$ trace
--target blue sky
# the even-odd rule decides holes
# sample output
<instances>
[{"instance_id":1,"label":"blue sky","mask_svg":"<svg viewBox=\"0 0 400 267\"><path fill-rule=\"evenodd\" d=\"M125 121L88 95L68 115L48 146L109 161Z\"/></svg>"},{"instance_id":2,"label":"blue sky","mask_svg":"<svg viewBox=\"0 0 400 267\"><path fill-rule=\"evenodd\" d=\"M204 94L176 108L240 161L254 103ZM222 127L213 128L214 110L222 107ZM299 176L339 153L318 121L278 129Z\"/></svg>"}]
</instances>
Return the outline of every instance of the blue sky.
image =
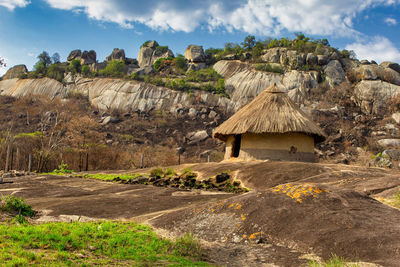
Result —
<instances>
[{"instance_id":1,"label":"blue sky","mask_svg":"<svg viewBox=\"0 0 400 267\"><path fill-rule=\"evenodd\" d=\"M359 59L373 59L379 62L388 61L400 62L400 0L283 0L152 0L142 1L130 0L0 0L0 57L6 59L8 67L18 64L26 64L30 70L37 60L36 56L44 50L52 54L57 51L64 61L72 49L95 50L99 61L103 61L113 48L124 48L128 57L136 58L141 44L147 40L156 40L162 45L168 45L174 53L183 53L188 44L197 44L206 47L223 47L226 42L240 42L249 34L255 35L259 40L268 37L294 37L294 32L302 32L306 35L315 38L327 38L333 47L351 49L355 51ZM5 72L7 68L0 68L0 75Z\"/></svg>"}]
</instances>

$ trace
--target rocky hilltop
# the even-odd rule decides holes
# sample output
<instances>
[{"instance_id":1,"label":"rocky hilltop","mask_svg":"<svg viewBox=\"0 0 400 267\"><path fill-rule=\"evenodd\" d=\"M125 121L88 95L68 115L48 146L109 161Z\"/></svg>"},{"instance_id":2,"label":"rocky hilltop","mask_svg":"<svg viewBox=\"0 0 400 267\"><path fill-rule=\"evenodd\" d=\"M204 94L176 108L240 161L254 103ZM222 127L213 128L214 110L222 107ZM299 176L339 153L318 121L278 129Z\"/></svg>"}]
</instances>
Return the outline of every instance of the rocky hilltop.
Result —
<instances>
[{"instance_id":1,"label":"rocky hilltop","mask_svg":"<svg viewBox=\"0 0 400 267\"><path fill-rule=\"evenodd\" d=\"M349 50L340 51L329 46L327 41L311 41L303 36L294 40L283 39L273 40L268 43L259 42L246 48L230 44L223 49L210 49L204 50L202 46L189 45L183 55L176 55L166 46L161 46L155 41L147 41L141 47L137 59L127 57L124 50L116 48L103 62L98 62L95 50L87 51L75 50L70 53L65 63L55 63L47 67L47 71L35 70L29 73L24 65L15 66L9 70L0 82L0 95L18 97L38 95L50 98L67 98L72 94L79 94L86 97L94 108L105 111L116 110L123 112L141 112L158 111L188 116L192 118L205 115L200 110L205 106L220 113L220 117L227 117L250 101L266 88L275 82L282 89L323 127L329 139L318 147L319 155L324 158L334 156L344 163L366 149L375 154L400 143L400 65L393 62L384 62L379 65L375 61L356 60Z\"/></svg>"}]
</instances>

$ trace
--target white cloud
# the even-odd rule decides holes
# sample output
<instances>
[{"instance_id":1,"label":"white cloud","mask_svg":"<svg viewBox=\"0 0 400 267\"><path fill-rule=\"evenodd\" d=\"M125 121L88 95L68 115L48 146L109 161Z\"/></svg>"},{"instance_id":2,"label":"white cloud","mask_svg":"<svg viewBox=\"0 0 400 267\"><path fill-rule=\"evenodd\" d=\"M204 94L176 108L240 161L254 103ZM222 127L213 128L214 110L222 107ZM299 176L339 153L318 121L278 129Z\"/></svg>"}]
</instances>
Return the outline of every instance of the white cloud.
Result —
<instances>
[{"instance_id":1,"label":"white cloud","mask_svg":"<svg viewBox=\"0 0 400 267\"><path fill-rule=\"evenodd\" d=\"M345 48L348 50L353 50L356 54L358 59L362 59L373 60L377 61L379 63L385 61L389 61L400 62L400 52L389 39L381 36L374 36L370 41L364 42L360 41L352 44L347 45Z\"/></svg>"},{"instance_id":2,"label":"white cloud","mask_svg":"<svg viewBox=\"0 0 400 267\"><path fill-rule=\"evenodd\" d=\"M386 24L387 23L389 26L393 26L397 25L397 20L393 18L387 18L384 20Z\"/></svg>"},{"instance_id":3,"label":"white cloud","mask_svg":"<svg viewBox=\"0 0 400 267\"><path fill-rule=\"evenodd\" d=\"M31 1L23 0L0 0L0 6L6 7L8 9L12 11L13 10L17 7L23 7L27 6L30 2Z\"/></svg>"},{"instance_id":4,"label":"white cloud","mask_svg":"<svg viewBox=\"0 0 400 267\"><path fill-rule=\"evenodd\" d=\"M91 19L116 23L127 28L132 28L134 23L142 23L154 29L191 32L201 25L207 26L211 30L218 28L223 28L229 31L238 30L247 32L251 34L268 35L276 35L285 30L292 32L301 31L305 33L319 35L334 35L347 36L355 33L352 23L354 18L364 10L380 5L393 5L399 3L399 0L337 0L333 1L319 0L204 0L157 0L137 1L115 0L45 0L54 8L83 12Z\"/></svg>"}]
</instances>

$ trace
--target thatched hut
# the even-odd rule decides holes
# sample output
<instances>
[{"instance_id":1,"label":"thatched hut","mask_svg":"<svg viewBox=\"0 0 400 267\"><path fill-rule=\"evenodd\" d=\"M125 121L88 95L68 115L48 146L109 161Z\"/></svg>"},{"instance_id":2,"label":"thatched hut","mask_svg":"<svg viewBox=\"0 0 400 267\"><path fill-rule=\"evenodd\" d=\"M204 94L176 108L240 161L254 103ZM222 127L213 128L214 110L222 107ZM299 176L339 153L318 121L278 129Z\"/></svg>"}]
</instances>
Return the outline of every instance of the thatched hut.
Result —
<instances>
[{"instance_id":1,"label":"thatched hut","mask_svg":"<svg viewBox=\"0 0 400 267\"><path fill-rule=\"evenodd\" d=\"M225 159L234 158L238 158L248 160L252 159L267 160L265 159L274 160L315 162L314 149L315 143L322 142L325 138L323 131L289 98L287 94L278 89L275 84L258 95L252 102L242 108L226 121L214 130L213 136L227 143L226 146Z\"/></svg>"}]
</instances>

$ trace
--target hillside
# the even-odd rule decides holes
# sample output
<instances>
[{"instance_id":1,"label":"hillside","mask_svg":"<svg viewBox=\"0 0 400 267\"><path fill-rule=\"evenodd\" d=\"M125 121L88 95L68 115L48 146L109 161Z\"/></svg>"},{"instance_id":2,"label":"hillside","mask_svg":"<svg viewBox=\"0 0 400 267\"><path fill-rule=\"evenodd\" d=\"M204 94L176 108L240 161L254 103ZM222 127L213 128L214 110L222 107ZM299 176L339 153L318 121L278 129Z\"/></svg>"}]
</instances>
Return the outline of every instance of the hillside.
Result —
<instances>
[{"instance_id":1,"label":"hillside","mask_svg":"<svg viewBox=\"0 0 400 267\"><path fill-rule=\"evenodd\" d=\"M143 149L147 145L159 145L172 151L181 146L187 148L187 157L199 156L202 152L219 153L222 149L221 143L216 150L210 139L212 129L270 85L276 83L316 121L328 135L328 139L317 147L316 154L319 159L345 163L370 164L378 166L395 166L400 157L400 153L394 149L400 143L399 122L400 65L386 61L378 65L374 62L355 59L351 52L330 47L326 40L312 40L301 35L293 40L284 38L267 42L246 43L241 46L229 43L224 49L208 49L204 51L201 46L189 45L184 55L176 55L166 46L162 46L154 41L143 43L137 59L127 58L123 49L114 49L104 62L98 62L95 51L72 50L66 63L55 63L46 67L37 67L32 73L20 65L10 69L0 82L0 95L26 99L39 96L51 99L60 99L68 110L68 103L78 98L87 99L86 106L79 115L91 117L95 131L99 133L108 132L108 136L129 135L140 140L139 148ZM40 131L38 123L36 126L14 128L13 135ZM132 113L136 123L150 119L147 129L122 126L131 122ZM165 123L161 128L151 123L158 119L156 114L163 114ZM153 126L158 138L150 140L144 132ZM197 132L201 136L194 151L190 136ZM162 137L165 133L172 141L167 145L162 143ZM107 137L102 141L107 147L116 142ZM118 140L120 150L129 151L128 147ZM11 130L11 117L2 118ZM96 143L100 140L87 138L86 143ZM55 167L62 157L58 156L51 166ZM40 110L37 116L53 110ZM9 112L15 107L3 106ZM75 168L80 164L70 162ZM6 151L3 144L3 158ZM119 168L117 163L111 168ZM114 129L111 133L106 127ZM182 120L186 126L182 129Z\"/></svg>"}]
</instances>

